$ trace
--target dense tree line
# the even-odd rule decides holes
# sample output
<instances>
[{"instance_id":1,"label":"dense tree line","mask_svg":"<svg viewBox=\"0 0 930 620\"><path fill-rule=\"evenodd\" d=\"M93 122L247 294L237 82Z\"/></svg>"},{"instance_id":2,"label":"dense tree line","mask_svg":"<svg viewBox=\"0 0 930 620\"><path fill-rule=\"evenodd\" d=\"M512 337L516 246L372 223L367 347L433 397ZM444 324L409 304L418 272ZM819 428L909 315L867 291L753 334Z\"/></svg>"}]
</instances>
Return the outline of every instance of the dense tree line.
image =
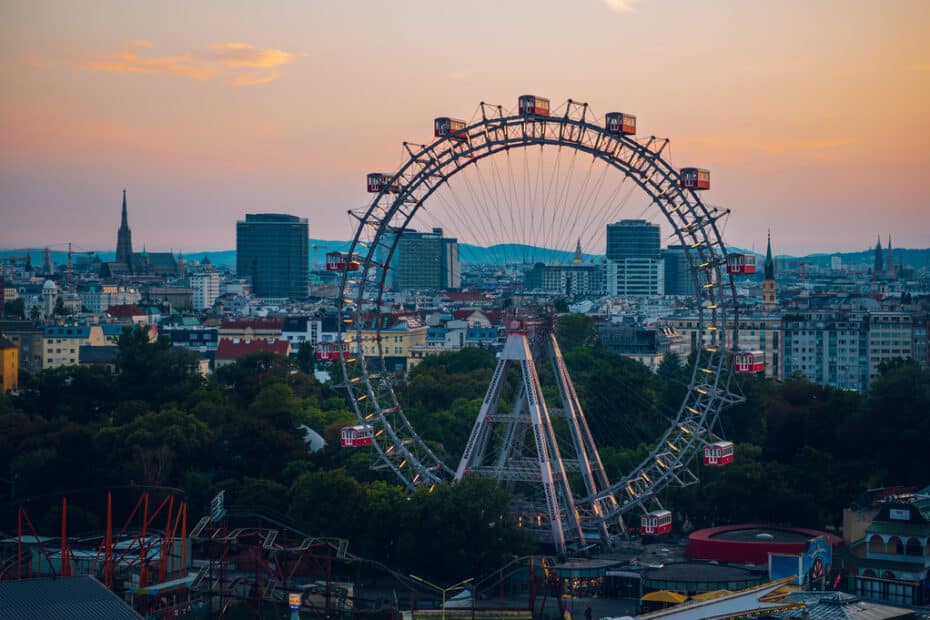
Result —
<instances>
[{"instance_id":1,"label":"dense tree line","mask_svg":"<svg viewBox=\"0 0 930 620\"><path fill-rule=\"evenodd\" d=\"M339 448L338 431L355 420L342 395L309 374L307 351L297 361L260 353L224 367L206 379L197 373L194 357L161 339L151 343L143 331L127 331L121 339L116 372L76 365L23 376L21 395L0 398L0 486L1 527L6 529L18 503L30 497L85 488L103 489L130 484L183 488L193 513L205 515L211 495L224 488L230 503L270 513L312 534L347 537L353 551L410 571L444 580L479 575L533 548L528 536L506 518L509 494L479 479L407 493L395 480L371 469L372 451ZM796 377L782 382L741 376L737 385L747 399L721 416L721 433L737 443L736 462L725 468L703 468L699 485L668 491L665 499L680 520L687 516L698 526L756 520L817 527L838 524L843 507L865 488L886 484L930 484L930 373L910 362L887 366L867 397L815 385ZM570 315L559 320L559 341L609 475L616 479L636 465L676 413L691 375L687 361L669 355L654 374L640 364L600 349L590 320ZM426 358L396 389L417 431L451 463L460 456L497 360L479 348ZM99 528L100 514L76 506L68 515L74 530ZM538 364L547 403L559 407L550 367ZM328 441L324 450L310 455L303 437L307 427L319 432ZM513 372L504 389L505 406L513 400L519 377ZM51 510L38 521L41 526L55 523ZM560 440L568 441L565 427L555 423Z\"/></svg>"},{"instance_id":2,"label":"dense tree line","mask_svg":"<svg viewBox=\"0 0 930 620\"><path fill-rule=\"evenodd\" d=\"M92 488L90 498L97 506L106 489L132 484L183 489L193 515L206 514L210 498L221 489L227 490L227 502L281 518L308 533L349 538L352 551L406 570L442 579L478 575L532 549L528 536L505 519L510 496L482 479L410 494L394 480L371 470L372 451L339 448L339 429L356 421L342 395L300 369L305 359L292 360L269 354L252 355L205 378L196 372L195 357L171 346L165 338L149 343L147 331L124 332L114 374L101 367L73 366L24 375L20 395L0 398L0 477L0 529L11 530L17 505L40 506L34 498ZM92 531L101 527L104 515L74 502L69 510L69 531ZM471 376L476 386L482 379L481 371L469 369L475 360L466 354L449 361L447 381L464 385L458 374ZM304 439L307 427L321 433L328 443L322 451L310 454ZM34 518L39 528L53 534L58 514L53 506ZM443 432L448 419L440 413L422 418L423 426ZM412 399L431 390L424 385L410 389ZM445 403L456 403L454 390L449 391Z\"/></svg>"}]
</instances>

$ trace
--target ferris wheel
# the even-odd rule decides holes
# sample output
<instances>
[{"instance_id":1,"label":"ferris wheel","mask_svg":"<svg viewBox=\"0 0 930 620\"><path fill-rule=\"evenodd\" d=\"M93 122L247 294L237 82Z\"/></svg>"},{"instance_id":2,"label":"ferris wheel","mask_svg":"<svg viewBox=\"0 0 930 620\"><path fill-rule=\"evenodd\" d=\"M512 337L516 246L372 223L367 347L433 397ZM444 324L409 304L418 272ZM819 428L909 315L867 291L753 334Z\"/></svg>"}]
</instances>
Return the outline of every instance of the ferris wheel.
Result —
<instances>
[{"instance_id":1,"label":"ferris wheel","mask_svg":"<svg viewBox=\"0 0 930 620\"><path fill-rule=\"evenodd\" d=\"M403 159L395 172L369 173L366 188L374 197L366 208L349 212L358 223L348 253L326 258L329 268L341 272L339 349L332 358L341 363L342 379L358 421L345 445L372 446L379 467L392 471L409 488L455 481L471 474L491 477L512 488L530 489L513 507L516 517L563 553L572 545L605 539L632 518L641 519L643 532L659 534L671 528L671 515L658 501L662 489L696 483L698 465L723 465L732 460L732 444L721 439L717 425L720 410L741 399L730 391L734 367L738 318L733 273L745 273L749 257L727 253L719 222L728 212L703 203L699 191L709 189L709 172L696 167L676 169L668 161L669 139L655 137L637 138L636 116L615 111L597 118L586 103L569 100L554 110L546 98L525 94L511 111L481 102L471 122L442 116L433 122L434 140L428 144L403 143ZM699 339L694 349L694 363L683 400L647 456L621 479L609 480L549 319L528 313L509 323L503 348L462 455L443 458L436 442L420 435L399 401L390 362L396 351L394 294L399 282L397 254L400 240L424 229L442 235L451 228L457 234L459 258L483 248L485 276L506 278L508 271L560 259L578 263L589 262L581 247L601 244L604 227L621 211L655 218L685 256ZM544 362L556 386L547 394L541 384L538 363ZM519 388L503 397L508 377L518 377ZM577 293L581 277L560 284ZM569 479L583 481L573 490Z\"/></svg>"}]
</instances>

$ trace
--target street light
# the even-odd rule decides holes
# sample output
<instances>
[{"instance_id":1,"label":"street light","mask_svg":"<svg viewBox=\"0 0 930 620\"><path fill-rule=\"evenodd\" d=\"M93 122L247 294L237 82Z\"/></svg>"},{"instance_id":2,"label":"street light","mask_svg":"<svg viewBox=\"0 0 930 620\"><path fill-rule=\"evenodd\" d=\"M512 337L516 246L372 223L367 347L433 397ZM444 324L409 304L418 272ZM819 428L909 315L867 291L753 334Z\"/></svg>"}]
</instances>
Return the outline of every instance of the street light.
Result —
<instances>
[{"instance_id":1,"label":"street light","mask_svg":"<svg viewBox=\"0 0 930 620\"><path fill-rule=\"evenodd\" d=\"M473 581L473 578L469 578L456 583L445 588L440 587L435 584L415 575L410 574L411 578L424 584L442 593L441 620L445 620L445 612L446 594L450 591L463 586Z\"/></svg>"}]
</instances>

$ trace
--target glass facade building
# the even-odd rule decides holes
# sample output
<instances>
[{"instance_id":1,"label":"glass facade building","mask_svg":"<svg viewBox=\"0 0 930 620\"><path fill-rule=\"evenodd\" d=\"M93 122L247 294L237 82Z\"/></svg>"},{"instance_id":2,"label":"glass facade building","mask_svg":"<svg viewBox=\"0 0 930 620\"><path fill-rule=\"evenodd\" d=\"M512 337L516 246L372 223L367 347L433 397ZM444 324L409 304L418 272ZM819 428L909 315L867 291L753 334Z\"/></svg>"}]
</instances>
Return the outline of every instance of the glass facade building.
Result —
<instances>
[{"instance_id":1,"label":"glass facade building","mask_svg":"<svg viewBox=\"0 0 930 620\"><path fill-rule=\"evenodd\" d=\"M667 247L663 254L664 280L664 294L669 295L691 296L695 295L695 283L689 262L684 247L680 245Z\"/></svg>"},{"instance_id":2,"label":"glass facade building","mask_svg":"<svg viewBox=\"0 0 930 620\"><path fill-rule=\"evenodd\" d=\"M607 295L613 297L662 295L664 291L664 270L660 255L660 229L658 225L639 219L634 220L623 220L607 225L606 242L606 255L607 259L606 282Z\"/></svg>"},{"instance_id":3,"label":"glass facade building","mask_svg":"<svg viewBox=\"0 0 930 620\"><path fill-rule=\"evenodd\" d=\"M408 229L401 233L391 260L386 286L395 290L435 290L456 289L461 287L461 279L457 239L444 237L442 228L435 228L430 232L424 232ZM394 244L396 233L385 233L385 245Z\"/></svg>"},{"instance_id":4,"label":"glass facade building","mask_svg":"<svg viewBox=\"0 0 930 620\"><path fill-rule=\"evenodd\" d=\"M285 214L247 214L244 221L237 221L237 275L251 278L254 294L259 297L272 297L297 299L306 297L308 293L309 260L308 247L309 230L307 219Z\"/></svg>"},{"instance_id":5,"label":"glass facade building","mask_svg":"<svg viewBox=\"0 0 930 620\"><path fill-rule=\"evenodd\" d=\"M631 258L659 259L660 253L660 225L637 219L638 220L621 220L613 224L607 224L606 245L606 256L608 260L621 260Z\"/></svg>"}]
</instances>

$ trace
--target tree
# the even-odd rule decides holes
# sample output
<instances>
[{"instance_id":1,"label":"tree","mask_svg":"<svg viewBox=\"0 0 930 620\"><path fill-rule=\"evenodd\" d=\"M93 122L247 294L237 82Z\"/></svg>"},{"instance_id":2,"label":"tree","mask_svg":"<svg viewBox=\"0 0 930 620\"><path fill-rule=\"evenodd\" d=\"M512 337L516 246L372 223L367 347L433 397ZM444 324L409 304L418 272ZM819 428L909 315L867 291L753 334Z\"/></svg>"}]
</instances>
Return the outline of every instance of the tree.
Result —
<instances>
[{"instance_id":1,"label":"tree","mask_svg":"<svg viewBox=\"0 0 930 620\"><path fill-rule=\"evenodd\" d=\"M351 477L342 468L332 471L307 473L300 476L291 486L289 494L291 499L288 515L303 529L312 535L352 538L356 535L366 499L364 490L358 481Z\"/></svg>"},{"instance_id":2,"label":"tree","mask_svg":"<svg viewBox=\"0 0 930 620\"><path fill-rule=\"evenodd\" d=\"M920 368L915 361L896 361L885 366L881 375L872 385L866 407L866 418L861 430L866 434L861 440L861 445L870 447L861 456L870 455L881 476L881 484L925 485L930 478L930 454L928 447L930 428L930 370Z\"/></svg>"},{"instance_id":3,"label":"tree","mask_svg":"<svg viewBox=\"0 0 930 620\"><path fill-rule=\"evenodd\" d=\"M304 341L299 345L296 357L298 367L305 373L312 374L314 370L315 360L314 348L309 341Z\"/></svg>"},{"instance_id":4,"label":"tree","mask_svg":"<svg viewBox=\"0 0 930 620\"><path fill-rule=\"evenodd\" d=\"M155 408L170 402L179 402L204 383L197 370L197 359L195 353L172 346L168 337L161 335L151 342L149 327L140 325L124 328L119 340L119 351L116 361L118 371L117 380L121 394L128 399L143 400Z\"/></svg>"},{"instance_id":5,"label":"tree","mask_svg":"<svg viewBox=\"0 0 930 620\"><path fill-rule=\"evenodd\" d=\"M577 313L559 316L556 334L561 348L567 350L580 346L594 346L598 341L598 334L593 319L586 315Z\"/></svg>"}]
</instances>

